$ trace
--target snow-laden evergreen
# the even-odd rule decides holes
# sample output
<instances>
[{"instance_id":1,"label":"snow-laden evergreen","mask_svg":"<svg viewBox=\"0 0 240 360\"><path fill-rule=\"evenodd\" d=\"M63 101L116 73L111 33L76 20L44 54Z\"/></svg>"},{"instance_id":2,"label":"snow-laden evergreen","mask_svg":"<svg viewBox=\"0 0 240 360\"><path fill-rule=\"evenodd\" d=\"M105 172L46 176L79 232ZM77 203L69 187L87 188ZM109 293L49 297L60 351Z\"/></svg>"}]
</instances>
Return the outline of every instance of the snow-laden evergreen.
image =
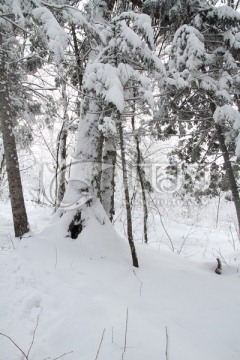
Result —
<instances>
[{"instance_id":1,"label":"snow-laden evergreen","mask_svg":"<svg viewBox=\"0 0 240 360\"><path fill-rule=\"evenodd\" d=\"M110 127L115 129L117 124L123 121L123 117L126 107L131 100L137 99L140 105L147 110L154 107L152 77L159 81L165 73L165 69L162 63L154 53L153 48L153 33L150 18L146 15L130 12L122 12L119 16L114 17L106 23L98 17L92 20L99 29L100 38L105 40L90 54L90 61L85 70L83 89L84 95L81 106L81 113L74 160L74 166L62 205L66 208L76 208L75 212L81 211L81 222L88 226L81 206L85 203L89 204L89 200L97 196L99 189L98 178L102 161L108 169L109 162L103 155L104 142L108 147L108 138L114 137L113 131L105 131L106 119L111 118ZM112 186L112 175L107 177L109 182L103 186L110 189ZM106 191L101 195L110 196ZM110 198L103 201L110 203ZM86 170L82 170L83 165Z\"/></svg>"},{"instance_id":2,"label":"snow-laden evergreen","mask_svg":"<svg viewBox=\"0 0 240 360\"><path fill-rule=\"evenodd\" d=\"M195 13L189 9L191 16L189 23L183 25L176 31L172 42L168 67L168 76L165 83L165 91L170 91L170 97L165 102L165 115L177 121L170 122L174 132L178 130L182 139L179 143L179 149L175 152L182 163L182 169L187 168L188 164L198 164L199 174L210 171L211 180L207 189L202 192L196 191L197 196L218 194L217 187L222 188L222 176L216 176L217 172L223 173L222 163L212 160L219 157L219 150L224 154L228 153L228 158L223 159L229 180L229 185L238 208L239 201L236 189L236 179L234 179L233 170L228 168L230 159L235 153L239 155L238 134L236 127L239 115L236 110L239 87L238 41L240 28L239 13L230 6L210 6L201 1L201 11ZM232 143L237 145L237 152L232 153ZM194 183L185 188L194 192ZM227 109L231 114L231 122L225 111ZM172 106L167 107L168 100ZM221 113L223 117L220 121ZM234 177L238 177L237 172ZM219 181L217 186L215 181ZM217 119L217 123L213 120Z\"/></svg>"}]
</instances>

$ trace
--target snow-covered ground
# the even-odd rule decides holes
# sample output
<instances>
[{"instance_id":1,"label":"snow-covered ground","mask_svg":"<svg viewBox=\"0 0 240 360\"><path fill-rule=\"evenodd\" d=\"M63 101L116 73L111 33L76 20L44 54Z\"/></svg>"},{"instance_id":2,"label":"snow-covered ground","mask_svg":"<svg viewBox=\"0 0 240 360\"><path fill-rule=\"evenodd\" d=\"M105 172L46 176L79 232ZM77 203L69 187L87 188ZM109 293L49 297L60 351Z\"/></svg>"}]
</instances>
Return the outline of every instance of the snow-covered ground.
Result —
<instances>
[{"instance_id":1,"label":"snow-covered ground","mask_svg":"<svg viewBox=\"0 0 240 360\"><path fill-rule=\"evenodd\" d=\"M213 222L189 218L181 222L175 213L178 208L172 209L172 214L163 213L162 219L169 235L170 240L163 228L158 214L153 212L150 219L151 231L150 245L144 245L141 240L142 217L134 218L140 268L136 269L131 266L131 260L127 243L109 228L107 238L105 229L97 222L85 229L77 241L65 236L61 226L55 227L51 214L51 209L31 204L28 209L32 232L30 237L20 240L14 238L9 204L0 204L1 227L0 233L0 332L10 337L28 357L29 360L52 360L60 357L67 360L165 360L240 360L239 330L240 316L240 303L239 242L234 237L233 230L222 225L220 215L219 226L214 226L215 215L211 206L203 210L203 214L214 217ZM25 358L20 350L6 336L0 336L0 360L21 360ZM217 256L221 257L223 264L223 272L220 276L214 273ZM121 215L115 226L121 232Z\"/></svg>"}]
</instances>

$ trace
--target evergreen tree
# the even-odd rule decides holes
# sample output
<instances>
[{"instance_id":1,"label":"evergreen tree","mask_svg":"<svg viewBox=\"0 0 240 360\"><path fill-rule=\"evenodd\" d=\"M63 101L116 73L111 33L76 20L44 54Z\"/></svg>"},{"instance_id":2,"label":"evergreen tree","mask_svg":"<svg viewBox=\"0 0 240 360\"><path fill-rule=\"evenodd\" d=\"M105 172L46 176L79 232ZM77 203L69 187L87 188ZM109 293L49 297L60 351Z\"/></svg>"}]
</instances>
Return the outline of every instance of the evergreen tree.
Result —
<instances>
[{"instance_id":1,"label":"evergreen tree","mask_svg":"<svg viewBox=\"0 0 240 360\"><path fill-rule=\"evenodd\" d=\"M25 208L23 195L15 134L17 133L19 120L29 118L35 114L39 107L32 98L32 94L24 84L28 74L32 74L42 65L49 50L53 53L55 60L59 62L63 54L64 47L67 43L67 37L65 32L58 23L55 18L47 7L41 6L38 2L21 0L17 1L9 0L3 0L0 6L0 49L1 53L0 66L0 75L1 79L0 83L1 109L0 108L1 127L4 149L13 217L15 233L16 236L21 236L29 230L27 216Z\"/></svg>"},{"instance_id":2,"label":"evergreen tree","mask_svg":"<svg viewBox=\"0 0 240 360\"><path fill-rule=\"evenodd\" d=\"M90 56L84 77L83 90L84 96L81 106L81 113L75 155L75 163L62 205L70 208L74 206L73 219L70 225L70 230L75 226L83 223L87 226L85 211L86 207L91 206L93 215L96 207L99 188L99 173L101 169L104 136L106 141L106 137L118 132L120 141L127 211L128 227L128 236L133 257L133 265L138 267L134 246L131 225L131 213L124 146L124 114L127 104L136 99L148 111L153 106L152 85L147 73L160 77L164 72L164 68L161 62L153 53L153 36L150 18L146 15L137 13L132 11L124 12L106 21L107 3L101 2L100 7L96 8L92 18L95 22L94 26L98 28L98 38L94 37L93 41L95 47ZM83 226L78 226L79 233ZM134 96L132 88L136 88Z\"/></svg>"},{"instance_id":3,"label":"evergreen tree","mask_svg":"<svg viewBox=\"0 0 240 360\"><path fill-rule=\"evenodd\" d=\"M196 13L193 8L187 7L191 1L186 1L185 12L190 11L188 24L184 24L176 31L172 43L168 68L168 76L164 90L168 92L168 96L162 98L161 111L164 126L178 132L181 138L179 148L176 152L184 169L191 163L198 164L199 176L204 173L208 158L212 181L222 166L216 160L221 153L223 157L224 166L235 205L240 226L240 203L237 183L232 164L230 160L233 154L233 145L237 138L236 122L239 117L237 112L233 108L239 95L239 46L240 14L231 7L225 5L221 7L210 5L205 1L195 1L198 9ZM217 183L210 182L210 186L216 191Z\"/></svg>"}]
</instances>

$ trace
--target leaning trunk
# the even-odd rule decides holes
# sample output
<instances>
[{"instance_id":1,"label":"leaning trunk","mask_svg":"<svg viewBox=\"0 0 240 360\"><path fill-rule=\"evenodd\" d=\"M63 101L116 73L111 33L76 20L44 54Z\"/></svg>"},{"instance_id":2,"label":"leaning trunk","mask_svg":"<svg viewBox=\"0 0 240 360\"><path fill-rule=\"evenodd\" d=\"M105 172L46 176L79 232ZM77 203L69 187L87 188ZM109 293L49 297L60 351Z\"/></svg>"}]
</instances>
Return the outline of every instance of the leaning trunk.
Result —
<instances>
[{"instance_id":1,"label":"leaning trunk","mask_svg":"<svg viewBox=\"0 0 240 360\"><path fill-rule=\"evenodd\" d=\"M9 189L15 233L15 237L20 237L25 233L29 231L28 222L24 201L18 158L13 128L13 122L11 116L12 111L11 111L9 91L8 84L8 79L3 57L0 60L0 103L1 105L0 110L1 128L6 161L6 166L8 178ZM0 47L2 44L2 39L0 34Z\"/></svg>"}]
</instances>

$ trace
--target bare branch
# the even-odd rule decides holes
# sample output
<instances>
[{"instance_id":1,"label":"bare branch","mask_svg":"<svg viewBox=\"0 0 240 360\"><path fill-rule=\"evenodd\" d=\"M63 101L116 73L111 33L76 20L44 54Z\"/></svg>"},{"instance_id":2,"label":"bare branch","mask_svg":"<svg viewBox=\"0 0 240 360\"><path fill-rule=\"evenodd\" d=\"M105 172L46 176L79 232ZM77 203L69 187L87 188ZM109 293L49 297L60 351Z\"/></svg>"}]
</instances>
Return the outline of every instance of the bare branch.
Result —
<instances>
[{"instance_id":1,"label":"bare branch","mask_svg":"<svg viewBox=\"0 0 240 360\"><path fill-rule=\"evenodd\" d=\"M168 352L170 351L168 351L169 343L169 338L167 326L165 326L166 340L166 349L165 350L166 360L169 360Z\"/></svg>"},{"instance_id":2,"label":"bare branch","mask_svg":"<svg viewBox=\"0 0 240 360\"><path fill-rule=\"evenodd\" d=\"M126 317L126 322L125 331L124 346L122 354L122 360L124 359L124 355L126 351L127 345L127 338L128 322L128 310L127 308Z\"/></svg>"},{"instance_id":3,"label":"bare branch","mask_svg":"<svg viewBox=\"0 0 240 360\"><path fill-rule=\"evenodd\" d=\"M101 339L99 345L95 359L96 360L97 360L99 355L103 340L104 339L105 329L104 329L102 333Z\"/></svg>"},{"instance_id":4,"label":"bare branch","mask_svg":"<svg viewBox=\"0 0 240 360\"><path fill-rule=\"evenodd\" d=\"M65 353L53 359L53 360L57 360L69 354L73 353L73 351L72 351Z\"/></svg>"},{"instance_id":5,"label":"bare branch","mask_svg":"<svg viewBox=\"0 0 240 360\"><path fill-rule=\"evenodd\" d=\"M14 345L23 355L26 360L28 360L28 357L24 352L16 343L11 337L3 333L0 333L0 337L1 336L8 338Z\"/></svg>"},{"instance_id":6,"label":"bare branch","mask_svg":"<svg viewBox=\"0 0 240 360\"><path fill-rule=\"evenodd\" d=\"M37 317L37 320L35 328L33 332L32 340L27 354L27 358L28 358L31 350L34 343L36 332L36 331L38 327L39 321L39 317L41 312L40 312Z\"/></svg>"}]
</instances>

